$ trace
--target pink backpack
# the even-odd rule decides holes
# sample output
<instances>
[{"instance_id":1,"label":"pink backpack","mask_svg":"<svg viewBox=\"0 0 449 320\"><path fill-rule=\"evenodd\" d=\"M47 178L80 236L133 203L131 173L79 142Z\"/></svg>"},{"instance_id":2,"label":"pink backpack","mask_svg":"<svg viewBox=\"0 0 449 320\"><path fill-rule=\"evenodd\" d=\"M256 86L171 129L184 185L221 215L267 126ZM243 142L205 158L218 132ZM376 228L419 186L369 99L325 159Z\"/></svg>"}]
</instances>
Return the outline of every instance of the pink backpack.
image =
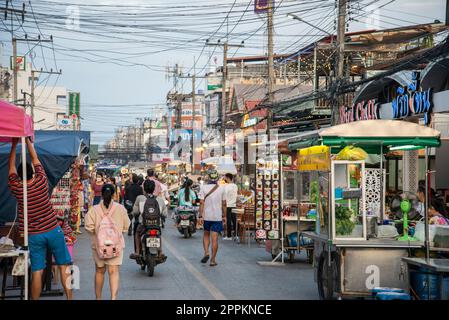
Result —
<instances>
[{"instance_id":1,"label":"pink backpack","mask_svg":"<svg viewBox=\"0 0 449 320\"><path fill-rule=\"evenodd\" d=\"M100 206L100 205L93 207L97 210L100 210L102 218L100 222L97 230L96 239L96 248L98 255L100 259L110 259L119 256L121 252L124 247L124 241L123 236L114 223L111 218L109 214L111 212L114 210L115 205L113 202L112 205L108 211L105 214Z\"/></svg>"}]
</instances>

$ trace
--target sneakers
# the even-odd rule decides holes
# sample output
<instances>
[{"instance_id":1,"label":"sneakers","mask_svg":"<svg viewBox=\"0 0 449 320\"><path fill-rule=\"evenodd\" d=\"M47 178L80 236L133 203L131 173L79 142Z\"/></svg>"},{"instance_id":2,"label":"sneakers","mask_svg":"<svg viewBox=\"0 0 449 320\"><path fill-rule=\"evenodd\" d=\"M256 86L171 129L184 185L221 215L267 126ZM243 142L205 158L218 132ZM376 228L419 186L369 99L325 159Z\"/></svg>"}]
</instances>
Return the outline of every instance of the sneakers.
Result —
<instances>
[{"instance_id":1,"label":"sneakers","mask_svg":"<svg viewBox=\"0 0 449 320\"><path fill-rule=\"evenodd\" d=\"M232 240L232 238L230 237L223 237L223 240Z\"/></svg>"}]
</instances>

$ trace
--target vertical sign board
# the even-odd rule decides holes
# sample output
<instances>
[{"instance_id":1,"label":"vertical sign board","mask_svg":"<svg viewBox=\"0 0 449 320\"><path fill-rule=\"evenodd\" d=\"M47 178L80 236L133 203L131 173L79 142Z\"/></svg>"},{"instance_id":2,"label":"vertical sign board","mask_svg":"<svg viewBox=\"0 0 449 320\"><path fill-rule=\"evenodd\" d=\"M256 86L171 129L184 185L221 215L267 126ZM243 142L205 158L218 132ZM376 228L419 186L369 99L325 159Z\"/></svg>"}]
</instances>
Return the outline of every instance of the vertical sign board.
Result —
<instances>
[{"instance_id":1,"label":"vertical sign board","mask_svg":"<svg viewBox=\"0 0 449 320\"><path fill-rule=\"evenodd\" d=\"M69 116L74 120L73 123L73 129L76 130L79 122L80 112L80 93L78 92L70 92L69 95Z\"/></svg>"},{"instance_id":2,"label":"vertical sign board","mask_svg":"<svg viewBox=\"0 0 449 320\"><path fill-rule=\"evenodd\" d=\"M255 213L256 235L256 239L261 239L278 240L280 237L279 227L280 215L280 174L279 163L274 161L268 161L263 164L258 162L256 173L256 204Z\"/></svg>"}]
</instances>

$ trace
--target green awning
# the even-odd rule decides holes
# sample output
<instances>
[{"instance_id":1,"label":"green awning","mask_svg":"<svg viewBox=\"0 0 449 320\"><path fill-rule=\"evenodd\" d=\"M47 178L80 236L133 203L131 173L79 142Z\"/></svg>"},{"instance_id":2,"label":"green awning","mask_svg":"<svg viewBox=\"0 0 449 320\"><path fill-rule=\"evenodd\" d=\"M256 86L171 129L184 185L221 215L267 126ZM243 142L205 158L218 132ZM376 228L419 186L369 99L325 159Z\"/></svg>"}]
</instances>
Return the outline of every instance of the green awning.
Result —
<instances>
[{"instance_id":1,"label":"green awning","mask_svg":"<svg viewBox=\"0 0 449 320\"><path fill-rule=\"evenodd\" d=\"M322 137L324 145L332 147L338 147L342 148L349 145L356 145L362 148L366 151L371 150L380 150L380 145L387 147L414 146L418 149L428 147L439 147L441 143L439 137L349 137L326 136Z\"/></svg>"}]
</instances>

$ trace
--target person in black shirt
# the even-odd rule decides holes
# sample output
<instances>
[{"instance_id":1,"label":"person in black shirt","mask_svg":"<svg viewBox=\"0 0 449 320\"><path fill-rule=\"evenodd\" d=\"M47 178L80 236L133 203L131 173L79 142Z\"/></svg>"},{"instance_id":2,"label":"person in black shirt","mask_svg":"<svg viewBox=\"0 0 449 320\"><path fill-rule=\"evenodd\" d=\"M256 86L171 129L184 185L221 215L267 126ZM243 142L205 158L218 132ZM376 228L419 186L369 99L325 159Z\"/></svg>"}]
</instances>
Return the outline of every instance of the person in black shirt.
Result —
<instances>
[{"instance_id":1,"label":"person in black shirt","mask_svg":"<svg viewBox=\"0 0 449 320\"><path fill-rule=\"evenodd\" d=\"M132 177L132 183L125 187L125 195L124 197L125 207L127 210L130 221L132 222L133 218L132 210L133 210L134 203L136 199L139 195L143 195L143 190L141 184L139 184L139 178L137 174L133 174ZM128 232L129 237L133 234L133 230L134 230L134 234L137 227L138 223L137 219L135 219L134 224L134 228L132 224L131 223Z\"/></svg>"}]
</instances>

